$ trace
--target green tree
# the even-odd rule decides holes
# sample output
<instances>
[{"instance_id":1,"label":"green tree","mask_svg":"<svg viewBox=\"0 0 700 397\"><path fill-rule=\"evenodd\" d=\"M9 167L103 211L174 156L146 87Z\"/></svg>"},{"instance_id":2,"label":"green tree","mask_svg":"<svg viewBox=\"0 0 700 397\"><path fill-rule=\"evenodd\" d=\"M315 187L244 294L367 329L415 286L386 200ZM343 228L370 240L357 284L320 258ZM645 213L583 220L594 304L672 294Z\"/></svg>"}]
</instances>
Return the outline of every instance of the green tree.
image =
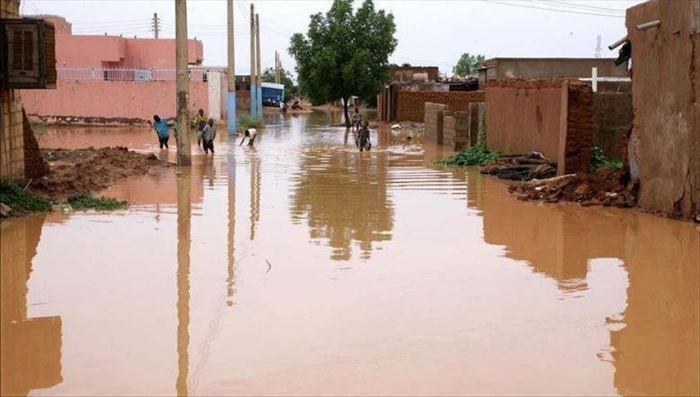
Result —
<instances>
[{"instance_id":1,"label":"green tree","mask_svg":"<svg viewBox=\"0 0 700 397\"><path fill-rule=\"evenodd\" d=\"M330 9L325 15L318 13L311 16L308 32L304 35L299 33L293 35L289 52L295 59L300 91L306 93L314 104L326 103L339 98L343 99L346 124L350 125L347 102L354 95L364 99L371 98L380 92L388 74L389 66L388 57L395 50L397 43L395 36L396 28L393 15L382 10L375 10L373 0L365 0L357 12L353 11L353 0L334 0Z\"/></svg>"},{"instance_id":2,"label":"green tree","mask_svg":"<svg viewBox=\"0 0 700 397\"><path fill-rule=\"evenodd\" d=\"M478 70L479 64L485 60L484 55L472 55L468 53L463 53L459 59L456 65L453 69L453 73L459 76L468 76L476 74Z\"/></svg>"},{"instance_id":3,"label":"green tree","mask_svg":"<svg viewBox=\"0 0 700 397\"><path fill-rule=\"evenodd\" d=\"M281 82L284 86L284 101L289 101L294 96L296 88L291 73L283 68L281 68ZM263 71L262 76L262 80L266 82L275 83L275 72L274 68L270 67Z\"/></svg>"}]
</instances>

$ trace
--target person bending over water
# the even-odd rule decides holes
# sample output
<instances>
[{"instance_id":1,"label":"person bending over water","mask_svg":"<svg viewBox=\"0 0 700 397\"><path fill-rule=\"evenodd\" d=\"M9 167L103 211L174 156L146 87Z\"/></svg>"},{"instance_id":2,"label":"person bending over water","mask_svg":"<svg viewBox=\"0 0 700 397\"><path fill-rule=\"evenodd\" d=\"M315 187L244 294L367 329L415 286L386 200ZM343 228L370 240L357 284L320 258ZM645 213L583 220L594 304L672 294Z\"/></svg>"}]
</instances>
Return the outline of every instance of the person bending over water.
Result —
<instances>
[{"instance_id":1,"label":"person bending over water","mask_svg":"<svg viewBox=\"0 0 700 397\"><path fill-rule=\"evenodd\" d=\"M249 128L251 129L246 129L244 132L243 138L240 143L239 146L243 145L244 142L247 137L249 140L248 146L254 146L254 142L257 135L257 130L254 128Z\"/></svg>"},{"instance_id":2,"label":"person bending over water","mask_svg":"<svg viewBox=\"0 0 700 397\"><path fill-rule=\"evenodd\" d=\"M168 149L169 133L168 128L168 124L166 120L162 119L157 115L154 115L153 118L154 119L153 126L157 134L159 141L160 149Z\"/></svg>"}]
</instances>

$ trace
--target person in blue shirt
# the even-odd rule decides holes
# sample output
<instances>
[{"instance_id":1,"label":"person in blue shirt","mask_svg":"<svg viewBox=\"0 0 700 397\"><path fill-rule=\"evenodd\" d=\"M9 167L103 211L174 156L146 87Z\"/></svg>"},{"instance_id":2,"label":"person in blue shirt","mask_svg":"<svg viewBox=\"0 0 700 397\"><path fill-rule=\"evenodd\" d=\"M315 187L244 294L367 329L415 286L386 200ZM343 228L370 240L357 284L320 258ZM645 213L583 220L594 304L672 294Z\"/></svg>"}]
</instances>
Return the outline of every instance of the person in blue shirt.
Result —
<instances>
[{"instance_id":1,"label":"person in blue shirt","mask_svg":"<svg viewBox=\"0 0 700 397\"><path fill-rule=\"evenodd\" d=\"M153 126L157 134L159 141L160 149L168 149L169 134L167 121L162 119L158 115L154 115L154 119Z\"/></svg>"}]
</instances>

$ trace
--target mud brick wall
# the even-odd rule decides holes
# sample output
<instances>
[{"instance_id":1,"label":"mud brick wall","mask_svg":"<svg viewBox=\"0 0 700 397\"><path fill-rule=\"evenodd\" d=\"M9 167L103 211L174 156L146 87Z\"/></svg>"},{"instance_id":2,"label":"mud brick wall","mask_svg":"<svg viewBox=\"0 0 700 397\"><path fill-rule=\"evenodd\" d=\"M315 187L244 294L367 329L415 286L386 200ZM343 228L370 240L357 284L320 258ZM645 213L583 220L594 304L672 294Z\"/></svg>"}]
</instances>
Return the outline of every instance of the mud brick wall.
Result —
<instances>
[{"instance_id":1,"label":"mud brick wall","mask_svg":"<svg viewBox=\"0 0 700 397\"><path fill-rule=\"evenodd\" d=\"M24 156L25 179L37 179L49 173L49 164L43 159L38 142L34 134L30 123L24 110L22 111L23 119Z\"/></svg>"},{"instance_id":2,"label":"mud brick wall","mask_svg":"<svg viewBox=\"0 0 700 397\"><path fill-rule=\"evenodd\" d=\"M425 117L425 134L424 132L425 141L440 145L443 143L443 117L446 106L447 105L431 103L429 102L424 104L425 110L424 109Z\"/></svg>"},{"instance_id":3,"label":"mud brick wall","mask_svg":"<svg viewBox=\"0 0 700 397\"><path fill-rule=\"evenodd\" d=\"M465 146L476 146L478 142L478 137L486 128L486 103L471 103L470 107L468 123L468 144Z\"/></svg>"},{"instance_id":4,"label":"mud brick wall","mask_svg":"<svg viewBox=\"0 0 700 397\"><path fill-rule=\"evenodd\" d=\"M632 44L633 72L632 84L634 117L632 139L635 145L630 153L639 165L640 194L639 205L646 210L657 211L684 218L696 218L700 212L700 0L683 1L655 1L643 3L627 10L626 23L629 39ZM661 25L646 31L637 31L636 24L660 19Z\"/></svg>"},{"instance_id":5,"label":"mud brick wall","mask_svg":"<svg viewBox=\"0 0 700 397\"><path fill-rule=\"evenodd\" d=\"M594 126L593 145L599 147L608 158L617 159L623 159L623 148L626 144L626 137L632 126L633 115L632 106L632 92L602 92L600 91L593 94L593 118Z\"/></svg>"},{"instance_id":6,"label":"mud brick wall","mask_svg":"<svg viewBox=\"0 0 700 397\"><path fill-rule=\"evenodd\" d=\"M560 137L560 154L562 150L561 147L562 141L565 145L563 149L565 158L565 164L558 164L560 172L566 174L589 170L590 164L594 125L593 120L593 93L591 87L585 84L570 83L566 85L568 90L567 111L567 119L565 140Z\"/></svg>"},{"instance_id":7,"label":"mud brick wall","mask_svg":"<svg viewBox=\"0 0 700 397\"><path fill-rule=\"evenodd\" d=\"M593 125L592 92L589 85L572 81L551 79L531 80L512 79L495 81L488 84L486 91L487 146L504 154L515 154L537 151L557 162L560 168L557 173L587 171L590 160L590 146L592 142Z\"/></svg>"},{"instance_id":8,"label":"mud brick wall","mask_svg":"<svg viewBox=\"0 0 700 397\"><path fill-rule=\"evenodd\" d=\"M425 103L437 103L446 105L454 112L460 111L469 112L469 104L473 102L483 102L485 97L484 91L466 91L444 92L410 91L399 91L397 96L396 115L396 121L407 121L422 122L425 118Z\"/></svg>"},{"instance_id":9,"label":"mud brick wall","mask_svg":"<svg viewBox=\"0 0 700 397\"><path fill-rule=\"evenodd\" d=\"M454 148L455 144L456 128L456 121L454 115L454 113L448 110L443 110L443 125L442 144L450 148Z\"/></svg>"}]
</instances>

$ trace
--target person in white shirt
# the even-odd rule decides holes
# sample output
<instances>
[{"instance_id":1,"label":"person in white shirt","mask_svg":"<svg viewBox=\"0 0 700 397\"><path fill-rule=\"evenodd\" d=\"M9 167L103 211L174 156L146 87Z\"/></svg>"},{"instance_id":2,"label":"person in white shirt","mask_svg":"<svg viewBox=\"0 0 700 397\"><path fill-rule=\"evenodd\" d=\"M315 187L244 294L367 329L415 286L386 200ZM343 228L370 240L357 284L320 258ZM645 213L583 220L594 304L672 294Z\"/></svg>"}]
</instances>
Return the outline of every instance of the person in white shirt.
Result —
<instances>
[{"instance_id":1,"label":"person in white shirt","mask_svg":"<svg viewBox=\"0 0 700 397\"><path fill-rule=\"evenodd\" d=\"M257 131L255 128L245 129L243 138L240 143L239 146L243 146L242 145L247 137L249 140L248 146L254 146L254 142L257 135Z\"/></svg>"}]
</instances>

